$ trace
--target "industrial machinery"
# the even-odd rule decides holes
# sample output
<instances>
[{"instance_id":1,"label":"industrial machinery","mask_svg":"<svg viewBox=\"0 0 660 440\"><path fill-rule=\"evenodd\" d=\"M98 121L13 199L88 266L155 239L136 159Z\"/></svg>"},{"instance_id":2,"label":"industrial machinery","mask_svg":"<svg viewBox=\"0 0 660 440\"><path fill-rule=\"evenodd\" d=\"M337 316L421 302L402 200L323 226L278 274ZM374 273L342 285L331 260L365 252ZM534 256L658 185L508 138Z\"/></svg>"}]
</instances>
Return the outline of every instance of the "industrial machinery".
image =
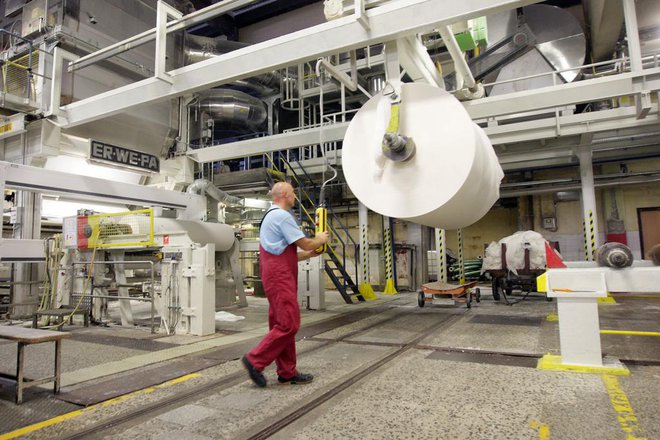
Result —
<instances>
[{"instance_id":1,"label":"industrial machinery","mask_svg":"<svg viewBox=\"0 0 660 440\"><path fill-rule=\"evenodd\" d=\"M576 155L585 173L592 168L592 155L612 160L610 144L616 146L616 159L631 156L616 144L631 133L647 142L658 137L652 130L657 105L652 98L659 88L657 56L640 52L634 0L623 0L628 55L584 68L584 35L570 13L531 1L444 2L440 0L378 1L324 1L327 21L306 29L302 19L276 30L274 20L257 27L265 33L239 36L238 27L222 25L228 16L236 24L256 9L283 8L286 2L201 2L96 0L62 1L5 1L0 22L5 37L0 55L2 66L2 106L9 114L0 124L5 161L48 168L62 156L86 162L90 141L119 146L118 151L150 154L162 164L130 176L132 182L180 191L201 176L212 182L230 179L238 192L258 181L264 188L272 172L229 177L236 169L251 173L253 167L276 168L277 155L286 158L308 182L316 183L330 165L341 165L351 192L339 181L332 187L344 198L355 196L369 208L388 217L448 229L469 225L484 215L498 197L503 165L507 172L523 169L531 162L552 166L574 164ZM19 199L16 212L29 216L17 223L15 236L26 243L4 242L9 254L41 254L39 200ZM473 20L487 21L489 42L480 35L478 46L458 47L459 32ZM592 171L582 180L585 223L596 212ZM222 221L222 214L209 205L202 214L186 220ZM652 144L634 146L636 158L654 153ZM508 11L502 32L492 36L499 13ZM455 72L453 82L440 72L439 65ZM192 35L205 26L214 27L206 36ZM16 283L29 283L30 274L20 273ZM138 206L158 206L160 195ZM529 83L544 85L507 94ZM598 237L598 215L591 231ZM574 115L575 103L586 111ZM592 25L600 23L599 17L589 17ZM533 55L539 64L524 61ZM499 145L497 158L491 144ZM118 234L130 235L119 227Z\"/></svg>"},{"instance_id":2,"label":"industrial machinery","mask_svg":"<svg viewBox=\"0 0 660 440\"><path fill-rule=\"evenodd\" d=\"M152 209L115 214L88 214L64 219L64 246L66 250L63 260L61 281L62 303L71 307L83 302L92 308L92 317L102 319L107 311L108 300L119 299L122 325L131 326L135 324L131 302L143 300L152 302L152 309L160 318L160 327L167 333L189 333L199 335L215 333L215 313L217 308L234 305L237 297L246 306L238 260L238 243L234 236L233 228L225 224L154 217Z\"/></svg>"},{"instance_id":3,"label":"industrial machinery","mask_svg":"<svg viewBox=\"0 0 660 440\"><path fill-rule=\"evenodd\" d=\"M91 307L93 317L101 321L105 316L109 300L119 300L122 325L134 326L132 301L151 301L152 314L160 317L160 328L167 333L214 334L216 308L235 304L247 306L238 261L239 243L231 226L213 221L201 221L217 210L219 199L229 204L231 197L203 182L197 182L191 186L195 191L182 193L11 164L0 163L3 179L0 186L64 195L70 198L101 201L120 201L154 206L153 208L110 214L81 211L78 216L65 218L63 224L62 256L57 271L57 293L51 299L51 306ZM41 261L45 259L43 241L17 240L6 239L0 242L0 261ZM207 196L196 194L197 189Z\"/></svg>"}]
</instances>

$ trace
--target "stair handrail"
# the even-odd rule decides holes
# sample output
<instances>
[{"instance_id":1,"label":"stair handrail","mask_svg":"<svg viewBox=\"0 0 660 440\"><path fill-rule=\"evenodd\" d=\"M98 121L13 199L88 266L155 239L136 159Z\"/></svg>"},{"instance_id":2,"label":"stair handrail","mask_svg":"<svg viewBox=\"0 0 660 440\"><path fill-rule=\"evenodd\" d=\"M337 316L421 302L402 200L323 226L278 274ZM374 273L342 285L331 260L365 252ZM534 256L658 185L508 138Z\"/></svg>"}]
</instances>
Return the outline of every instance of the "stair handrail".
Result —
<instances>
[{"instance_id":1,"label":"stair handrail","mask_svg":"<svg viewBox=\"0 0 660 440\"><path fill-rule=\"evenodd\" d=\"M332 245L328 245L328 249L342 265L342 269L347 275L346 264L346 251L347 245L338 233L332 222L328 222L328 226L330 230L336 238L341 244L341 259ZM298 185L298 188L305 197L312 207L317 208L317 205L309 195L302 184L301 180L289 161L281 157L280 158L292 175L292 176ZM347 228L341 222L332 210L332 215L338 220L347 236L352 242L354 246L355 255L357 255L357 245L348 232ZM314 224L315 221L299 199L298 203L309 220ZM312 185L316 186L316 185L306 171L299 161L296 161L298 165ZM344 288L346 288L347 284L346 278L342 276L343 280ZM357 280L357 265L355 265L356 271L355 275Z\"/></svg>"},{"instance_id":2,"label":"stair handrail","mask_svg":"<svg viewBox=\"0 0 660 440\"><path fill-rule=\"evenodd\" d=\"M330 222L328 224L329 228L341 243L342 247L342 257L341 261L345 271L348 273L346 270L346 249L348 245L337 232L337 230L334 225L334 220L336 220L346 235L348 241L350 241L353 247L356 258L357 259L359 248L358 244L349 233L348 229L339 218L334 210L328 205L328 210L331 214ZM303 165L297 159L296 163L311 185L315 187L317 186L306 171ZM300 186L300 179L298 179L298 175L289 162L283 159L287 165L288 168L295 177ZM355 274L355 279L358 280L358 264L354 264ZM312 205L316 206L311 198L308 194L307 197Z\"/></svg>"},{"instance_id":3,"label":"stair handrail","mask_svg":"<svg viewBox=\"0 0 660 440\"><path fill-rule=\"evenodd\" d=\"M334 210L330 205L327 208L330 213L331 213L332 217L339 223L340 227L346 234L349 241L357 248L359 246L348 232L348 229L339 218L336 214ZM296 160L296 164L298 165L300 169L307 178L307 179L312 185L316 186L316 185L307 172L299 160ZM296 172L292 170L293 174Z\"/></svg>"}]
</instances>

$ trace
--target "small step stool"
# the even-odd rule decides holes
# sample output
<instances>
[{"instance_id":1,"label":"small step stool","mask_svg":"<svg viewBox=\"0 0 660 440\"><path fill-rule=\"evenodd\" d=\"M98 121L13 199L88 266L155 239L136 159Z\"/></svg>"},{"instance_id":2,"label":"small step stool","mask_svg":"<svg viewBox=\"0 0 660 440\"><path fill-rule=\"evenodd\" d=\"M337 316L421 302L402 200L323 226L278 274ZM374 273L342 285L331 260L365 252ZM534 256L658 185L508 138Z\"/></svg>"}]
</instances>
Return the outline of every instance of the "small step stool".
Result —
<instances>
[{"instance_id":1,"label":"small step stool","mask_svg":"<svg viewBox=\"0 0 660 440\"><path fill-rule=\"evenodd\" d=\"M33 320L32 327L36 329L38 326L39 319L43 316L57 317L57 321L55 325L62 324L64 319L70 315L71 315L68 320L69 325L72 325L72 318L76 315L83 315L84 326L89 327L89 310L81 309L76 310L72 307L63 306L63 307L56 309L50 309L37 311L33 316ZM61 331L63 325L58 327Z\"/></svg>"}]
</instances>

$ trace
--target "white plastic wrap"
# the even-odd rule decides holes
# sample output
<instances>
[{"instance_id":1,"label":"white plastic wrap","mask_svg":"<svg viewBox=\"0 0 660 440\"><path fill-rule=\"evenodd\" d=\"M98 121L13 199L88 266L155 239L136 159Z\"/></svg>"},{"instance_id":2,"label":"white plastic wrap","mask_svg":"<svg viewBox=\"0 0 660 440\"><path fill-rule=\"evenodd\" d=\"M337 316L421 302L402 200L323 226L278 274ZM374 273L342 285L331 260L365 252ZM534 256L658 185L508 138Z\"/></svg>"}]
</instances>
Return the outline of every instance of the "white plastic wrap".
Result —
<instances>
[{"instance_id":1,"label":"white plastic wrap","mask_svg":"<svg viewBox=\"0 0 660 440\"><path fill-rule=\"evenodd\" d=\"M497 270L502 268L501 246L498 242L492 241L486 249L483 260L481 272L483 273L487 270Z\"/></svg>"},{"instance_id":2,"label":"white plastic wrap","mask_svg":"<svg viewBox=\"0 0 660 440\"><path fill-rule=\"evenodd\" d=\"M498 242L493 242L488 246L486 250L482 267L482 271L502 269L501 243L505 243L507 248L506 257L507 268L516 275L518 270L525 268L525 249L529 249L529 269L535 270L540 269L544 269L546 265L545 246L546 240L542 235L534 231L519 231L510 236L505 237Z\"/></svg>"}]
</instances>

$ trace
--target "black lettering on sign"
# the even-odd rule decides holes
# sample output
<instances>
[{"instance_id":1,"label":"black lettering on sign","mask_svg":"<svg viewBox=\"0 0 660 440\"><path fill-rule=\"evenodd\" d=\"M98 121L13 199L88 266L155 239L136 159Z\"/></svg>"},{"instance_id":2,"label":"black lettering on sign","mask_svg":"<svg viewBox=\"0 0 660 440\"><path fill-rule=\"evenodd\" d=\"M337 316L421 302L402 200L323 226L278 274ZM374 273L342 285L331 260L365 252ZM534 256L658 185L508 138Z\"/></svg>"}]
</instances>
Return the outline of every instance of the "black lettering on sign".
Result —
<instances>
[{"instance_id":1,"label":"black lettering on sign","mask_svg":"<svg viewBox=\"0 0 660 440\"><path fill-rule=\"evenodd\" d=\"M137 168L158 173L160 168L159 160L156 156L141 152L117 146L96 141L92 141L90 151L90 159L97 161L106 162L114 164L120 164L129 167Z\"/></svg>"}]
</instances>

